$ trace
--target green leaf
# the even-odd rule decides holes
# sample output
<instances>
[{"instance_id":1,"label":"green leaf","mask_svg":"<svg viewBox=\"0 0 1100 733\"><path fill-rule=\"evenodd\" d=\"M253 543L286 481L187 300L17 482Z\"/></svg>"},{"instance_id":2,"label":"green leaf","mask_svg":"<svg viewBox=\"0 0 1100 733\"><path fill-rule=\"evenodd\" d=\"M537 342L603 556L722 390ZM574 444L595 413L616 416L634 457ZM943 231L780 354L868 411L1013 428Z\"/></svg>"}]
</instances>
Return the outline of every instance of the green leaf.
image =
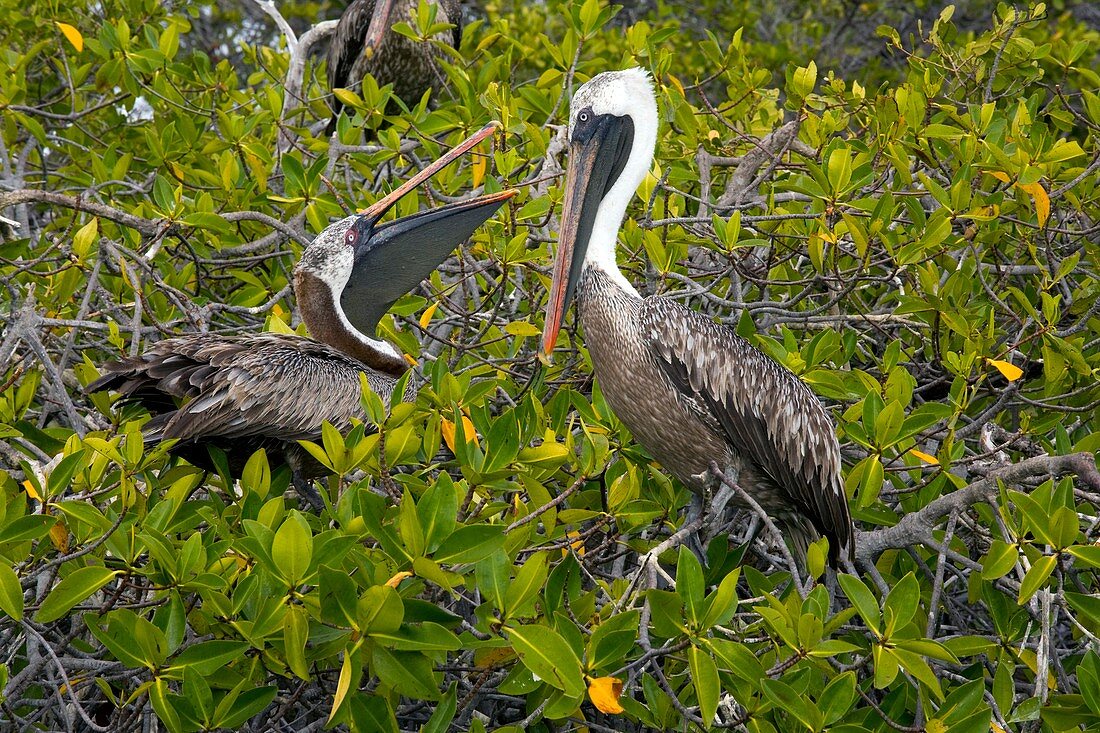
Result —
<instances>
[{"instance_id":1,"label":"green leaf","mask_svg":"<svg viewBox=\"0 0 1100 733\"><path fill-rule=\"evenodd\" d=\"M74 606L90 597L120 573L101 566L88 566L75 570L56 585L42 603L34 617L36 622L45 624L57 620L70 611Z\"/></svg>"},{"instance_id":2,"label":"green leaf","mask_svg":"<svg viewBox=\"0 0 1100 733\"><path fill-rule=\"evenodd\" d=\"M920 597L920 589L919 584L913 572L909 572L891 589L884 602L884 609L886 621L886 635L892 635L894 631L908 624L919 609Z\"/></svg>"},{"instance_id":3,"label":"green leaf","mask_svg":"<svg viewBox=\"0 0 1100 733\"><path fill-rule=\"evenodd\" d=\"M721 690L717 667L709 653L692 644L687 650L688 663L700 708L700 714L707 727L714 720Z\"/></svg>"},{"instance_id":4,"label":"green leaf","mask_svg":"<svg viewBox=\"0 0 1100 733\"><path fill-rule=\"evenodd\" d=\"M433 556L438 563L471 563L480 561L504 546L505 538L502 527L493 525L472 525L459 528L440 544Z\"/></svg>"},{"instance_id":5,"label":"green leaf","mask_svg":"<svg viewBox=\"0 0 1100 733\"><path fill-rule=\"evenodd\" d=\"M171 670L178 671L188 668L203 676L210 676L230 663L243 658L249 648L248 642L223 639L216 639L190 645L172 659Z\"/></svg>"},{"instance_id":6,"label":"green leaf","mask_svg":"<svg viewBox=\"0 0 1100 733\"><path fill-rule=\"evenodd\" d=\"M313 538L307 522L300 512L292 509L274 536L271 553L274 564L281 578L291 587L298 585L305 579L312 559L313 547Z\"/></svg>"},{"instance_id":7,"label":"green leaf","mask_svg":"<svg viewBox=\"0 0 1100 733\"><path fill-rule=\"evenodd\" d=\"M14 570L6 564L0 562L0 610L17 621L21 621L23 617L24 603L24 597L19 579Z\"/></svg>"},{"instance_id":8,"label":"green leaf","mask_svg":"<svg viewBox=\"0 0 1100 733\"><path fill-rule=\"evenodd\" d=\"M677 565L676 582L676 591L683 601L687 618L692 627L696 626L703 614L703 605L705 585L701 564L694 554L686 545L680 545Z\"/></svg>"},{"instance_id":9,"label":"green leaf","mask_svg":"<svg viewBox=\"0 0 1100 733\"><path fill-rule=\"evenodd\" d=\"M420 652L410 652L392 651L377 644L373 649L372 658L372 667L382 683L391 687L404 695L418 699L435 700L440 697L431 662Z\"/></svg>"},{"instance_id":10,"label":"green leaf","mask_svg":"<svg viewBox=\"0 0 1100 733\"><path fill-rule=\"evenodd\" d=\"M1019 550L1017 544L1009 544L999 540L993 540L990 549L983 560L981 576L983 580L992 580L1005 576L1015 565L1019 556Z\"/></svg>"},{"instance_id":11,"label":"green leaf","mask_svg":"<svg viewBox=\"0 0 1100 733\"><path fill-rule=\"evenodd\" d=\"M848 574L841 573L836 577L845 594L870 628L877 633L881 633L881 618L879 604L873 594L859 578Z\"/></svg>"},{"instance_id":12,"label":"green leaf","mask_svg":"<svg viewBox=\"0 0 1100 733\"><path fill-rule=\"evenodd\" d=\"M309 634L309 622L308 613L304 607L295 605L288 608L284 619L283 634L285 658L288 666L295 675L304 680L310 680L309 666L306 660L305 650Z\"/></svg>"},{"instance_id":13,"label":"green leaf","mask_svg":"<svg viewBox=\"0 0 1100 733\"><path fill-rule=\"evenodd\" d=\"M505 621L521 613L527 603L537 595L542 588L547 578L548 572L548 559L546 553L542 552L533 554L524 565L517 571L516 576L512 583L508 586L504 601Z\"/></svg>"},{"instance_id":14,"label":"green leaf","mask_svg":"<svg viewBox=\"0 0 1100 733\"><path fill-rule=\"evenodd\" d=\"M394 588L387 586L372 586L364 592L357 605L357 623L359 630L365 633L387 633L396 631L401 625L404 615L404 607L401 597Z\"/></svg>"},{"instance_id":15,"label":"green leaf","mask_svg":"<svg viewBox=\"0 0 1100 733\"><path fill-rule=\"evenodd\" d=\"M1017 601L1020 606L1029 601L1032 597L1047 580L1056 566L1056 556L1044 555L1033 562L1032 566L1025 575L1020 587Z\"/></svg>"},{"instance_id":16,"label":"green leaf","mask_svg":"<svg viewBox=\"0 0 1100 733\"><path fill-rule=\"evenodd\" d=\"M545 682L571 696L582 695L585 690L580 663L569 644L554 630L546 626L532 625L506 626L505 631L510 642L523 663L532 673Z\"/></svg>"}]
</instances>

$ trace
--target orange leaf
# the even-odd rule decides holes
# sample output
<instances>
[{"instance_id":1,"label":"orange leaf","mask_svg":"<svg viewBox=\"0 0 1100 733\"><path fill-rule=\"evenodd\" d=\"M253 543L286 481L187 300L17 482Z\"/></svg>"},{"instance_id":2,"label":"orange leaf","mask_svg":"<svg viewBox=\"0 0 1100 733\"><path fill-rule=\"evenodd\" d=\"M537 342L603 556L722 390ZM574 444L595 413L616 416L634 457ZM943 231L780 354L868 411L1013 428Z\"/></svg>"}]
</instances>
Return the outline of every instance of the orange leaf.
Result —
<instances>
[{"instance_id":1,"label":"orange leaf","mask_svg":"<svg viewBox=\"0 0 1100 733\"><path fill-rule=\"evenodd\" d=\"M441 430L444 441L453 454L455 451L455 443L456 427L453 421L443 418L441 426ZM467 443L474 442L477 440L476 431L471 421L465 416L462 417L465 439Z\"/></svg>"},{"instance_id":2,"label":"orange leaf","mask_svg":"<svg viewBox=\"0 0 1100 733\"><path fill-rule=\"evenodd\" d=\"M29 497L34 500L41 501L41 498L36 490L33 485L31 481L25 480L23 483L26 492Z\"/></svg>"},{"instance_id":3,"label":"orange leaf","mask_svg":"<svg viewBox=\"0 0 1100 733\"><path fill-rule=\"evenodd\" d=\"M1009 362L1001 360L989 359L988 362L993 366L1010 382L1015 381L1023 375L1023 370Z\"/></svg>"},{"instance_id":4,"label":"orange leaf","mask_svg":"<svg viewBox=\"0 0 1100 733\"><path fill-rule=\"evenodd\" d=\"M84 45L83 38L79 30L69 24L56 21L54 22L60 30L77 52L82 52Z\"/></svg>"},{"instance_id":5,"label":"orange leaf","mask_svg":"<svg viewBox=\"0 0 1100 733\"><path fill-rule=\"evenodd\" d=\"M414 576L412 572L406 571L397 572L393 577L386 581L385 585L390 587L396 589L403 579Z\"/></svg>"},{"instance_id":6,"label":"orange leaf","mask_svg":"<svg viewBox=\"0 0 1100 733\"><path fill-rule=\"evenodd\" d=\"M924 462L933 465L939 465L939 461L936 457L913 448L907 452Z\"/></svg>"},{"instance_id":7,"label":"orange leaf","mask_svg":"<svg viewBox=\"0 0 1100 733\"><path fill-rule=\"evenodd\" d=\"M613 677L589 678L588 694L594 706L602 712L610 714L620 714L626 711L619 703L623 685L620 679Z\"/></svg>"}]
</instances>

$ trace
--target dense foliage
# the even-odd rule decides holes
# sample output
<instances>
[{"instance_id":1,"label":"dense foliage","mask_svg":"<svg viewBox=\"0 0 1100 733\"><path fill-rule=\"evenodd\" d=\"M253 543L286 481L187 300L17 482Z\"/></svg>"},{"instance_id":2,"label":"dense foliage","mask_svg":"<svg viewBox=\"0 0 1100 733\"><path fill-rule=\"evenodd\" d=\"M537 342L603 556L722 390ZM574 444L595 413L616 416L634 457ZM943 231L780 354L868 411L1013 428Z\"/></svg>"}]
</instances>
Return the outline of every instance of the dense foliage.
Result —
<instances>
[{"instance_id":1,"label":"dense foliage","mask_svg":"<svg viewBox=\"0 0 1100 733\"><path fill-rule=\"evenodd\" d=\"M1100 730L1100 476L1096 468L1100 359L1100 34L1061 9L1000 7L960 28L948 8L901 33L885 25L859 48L865 65L815 64L815 47L832 39L818 17L788 17L785 46L760 33L762 17L718 12L725 3L667 3L624 20L598 0L484 3L448 68L450 95L385 118L387 91L367 80L330 141L318 34L289 37L259 8L132 0L26 7L0 0L0 566L0 726L28 730L143 730L153 714L167 730L318 730L329 720L355 730L699 730ZM663 118L655 164L621 234L623 269L644 293L669 293L729 324L811 384L830 406L844 451L846 484L860 534L855 566L833 576L812 547L809 580L793 574L750 512L713 517L702 532L706 563L684 548L665 551L652 588L639 563L680 524L688 496L631 439L592 383L584 342L570 325L551 366L534 357L557 223L568 99L576 84L602 70L633 64L653 72ZM172 333L302 329L287 276L302 247L334 218L377 199L452 143L495 117L504 124L492 147L445 171L398 214L480 190L520 189L510 205L385 318L380 331L419 363L415 404L363 398L381 430L326 431L312 450L333 470L322 515L308 511L258 453L238 484L199 471L141 442L142 411L82 392L100 364ZM401 31L426 39L436 32L428 5ZM303 31L324 4L301 4L293 25ZM249 20L236 37L217 23L227 12ZM861 27L873 25L872 7L846 3Z\"/></svg>"}]
</instances>

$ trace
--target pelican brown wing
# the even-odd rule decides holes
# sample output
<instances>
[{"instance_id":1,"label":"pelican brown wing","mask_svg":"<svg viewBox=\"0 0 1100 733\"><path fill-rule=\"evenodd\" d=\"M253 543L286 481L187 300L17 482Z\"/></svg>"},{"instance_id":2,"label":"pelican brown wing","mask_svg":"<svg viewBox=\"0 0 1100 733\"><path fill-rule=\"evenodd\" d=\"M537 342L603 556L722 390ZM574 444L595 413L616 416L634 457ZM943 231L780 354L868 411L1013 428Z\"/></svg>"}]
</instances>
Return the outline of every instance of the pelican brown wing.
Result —
<instances>
[{"instance_id":1,"label":"pelican brown wing","mask_svg":"<svg viewBox=\"0 0 1100 733\"><path fill-rule=\"evenodd\" d=\"M834 561L841 552L850 557L854 532L840 473L841 461L834 426L815 394L797 376L738 336L732 328L717 324L705 316L666 298L647 298L641 310L642 331L650 353L692 410L705 422L720 431L739 453L750 457L775 484L788 495L795 508L807 516L819 532L830 539L830 556Z\"/></svg>"},{"instance_id":2,"label":"pelican brown wing","mask_svg":"<svg viewBox=\"0 0 1100 733\"><path fill-rule=\"evenodd\" d=\"M359 373L366 372L377 393L388 394L394 384L392 377L375 373L334 348L306 338L291 335L263 334L234 337L202 334L168 339L157 343L140 355L104 365L105 374L87 387L87 391L116 390L127 399L142 403L156 415L145 427L146 440L269 437L290 441L317 436L325 419L345 430L352 416L366 419L360 405Z\"/></svg>"}]
</instances>

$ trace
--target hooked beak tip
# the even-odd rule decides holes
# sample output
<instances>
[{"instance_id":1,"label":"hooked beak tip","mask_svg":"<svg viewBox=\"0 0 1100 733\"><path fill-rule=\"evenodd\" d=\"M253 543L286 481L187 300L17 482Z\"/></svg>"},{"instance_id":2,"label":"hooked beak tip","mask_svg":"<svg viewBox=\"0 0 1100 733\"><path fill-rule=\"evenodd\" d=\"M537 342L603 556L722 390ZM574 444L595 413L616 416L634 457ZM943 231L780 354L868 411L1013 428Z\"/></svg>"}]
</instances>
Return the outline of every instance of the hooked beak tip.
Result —
<instances>
[{"instance_id":1,"label":"hooked beak tip","mask_svg":"<svg viewBox=\"0 0 1100 733\"><path fill-rule=\"evenodd\" d=\"M553 361L551 353L545 350L545 346L540 348L537 355L538 359L543 365L548 367L552 365Z\"/></svg>"}]
</instances>

